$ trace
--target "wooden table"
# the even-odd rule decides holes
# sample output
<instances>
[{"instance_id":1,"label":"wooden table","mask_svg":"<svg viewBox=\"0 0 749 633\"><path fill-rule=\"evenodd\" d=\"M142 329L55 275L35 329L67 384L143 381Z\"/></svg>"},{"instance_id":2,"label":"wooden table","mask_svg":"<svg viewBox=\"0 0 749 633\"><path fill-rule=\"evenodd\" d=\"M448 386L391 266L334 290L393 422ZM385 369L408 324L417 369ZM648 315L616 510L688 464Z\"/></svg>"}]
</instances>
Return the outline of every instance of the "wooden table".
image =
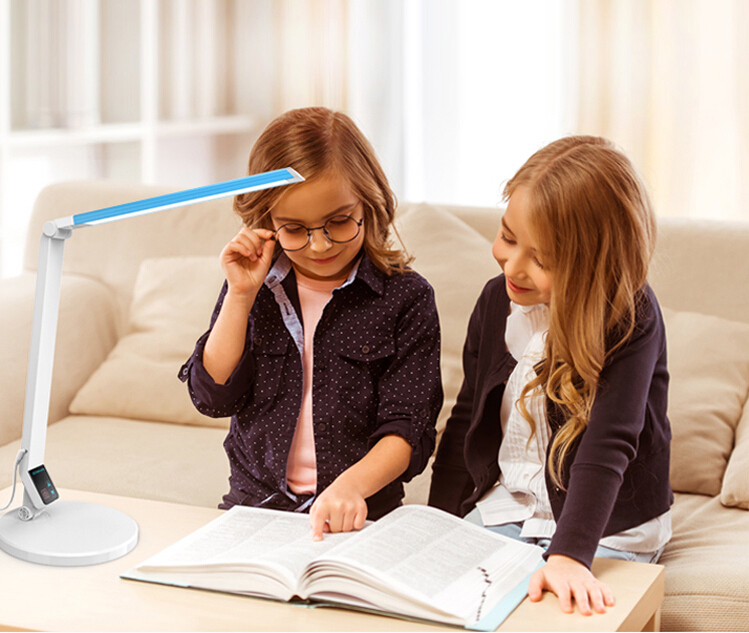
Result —
<instances>
[{"instance_id":1,"label":"wooden table","mask_svg":"<svg viewBox=\"0 0 749 633\"><path fill-rule=\"evenodd\" d=\"M157 631L262 630L337 631L412 631L457 630L453 628L329 608L314 609L253 598L123 580L119 575L215 518L221 511L215 509L62 489L60 499L99 503L119 509L135 519L140 527L139 543L133 551L118 560L95 566L71 568L42 566L22 561L0 551L0 630ZM539 603L523 602L502 625L499 630L562 630L579 631L658 630L660 608L664 590L664 574L662 566L597 559L592 570L614 590L617 604L606 613L589 616L562 613L553 594L546 593ZM0 490L0 501L9 499L10 489ZM17 491L14 507L18 507L22 492Z\"/></svg>"}]
</instances>

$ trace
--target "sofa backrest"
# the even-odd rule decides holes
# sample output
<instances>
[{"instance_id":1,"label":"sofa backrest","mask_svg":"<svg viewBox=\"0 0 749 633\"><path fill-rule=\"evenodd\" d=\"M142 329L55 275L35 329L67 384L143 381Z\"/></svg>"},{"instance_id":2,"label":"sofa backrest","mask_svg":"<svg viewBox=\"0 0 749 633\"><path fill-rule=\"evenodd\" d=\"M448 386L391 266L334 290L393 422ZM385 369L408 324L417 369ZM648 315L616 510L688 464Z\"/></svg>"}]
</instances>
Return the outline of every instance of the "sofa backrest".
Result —
<instances>
[{"instance_id":1,"label":"sofa backrest","mask_svg":"<svg viewBox=\"0 0 749 633\"><path fill-rule=\"evenodd\" d=\"M217 255L242 224L231 209L231 199L227 198L100 226L76 230L66 245L64 271L96 278L112 288L124 314L130 302L141 260L154 257L202 255ZM749 266L746 261L749 250L749 224L717 222L661 217L656 253L651 270L651 282L661 303L673 309L697 312L749 323ZM37 198L27 239L24 268L31 271L36 270L39 238L44 222L56 218L164 194L174 190L160 186L104 181L56 183L45 188ZM461 219L490 242L495 238L502 209L440 205L443 209ZM400 213L405 213L415 205L401 204Z\"/></svg>"},{"instance_id":2,"label":"sofa backrest","mask_svg":"<svg viewBox=\"0 0 749 633\"><path fill-rule=\"evenodd\" d=\"M650 271L649 279L661 304L675 310L697 312L749 323L749 223L730 222L664 217L658 219L658 234L655 254ZM439 205L462 220L492 243L497 236L502 208Z\"/></svg>"}]
</instances>

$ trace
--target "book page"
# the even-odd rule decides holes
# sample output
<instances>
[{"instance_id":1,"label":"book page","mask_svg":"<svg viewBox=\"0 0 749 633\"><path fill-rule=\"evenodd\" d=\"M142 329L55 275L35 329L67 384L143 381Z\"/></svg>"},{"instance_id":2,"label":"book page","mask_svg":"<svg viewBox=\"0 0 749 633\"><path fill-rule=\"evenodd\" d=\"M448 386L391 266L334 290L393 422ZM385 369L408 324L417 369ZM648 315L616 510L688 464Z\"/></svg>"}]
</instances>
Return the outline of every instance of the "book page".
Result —
<instances>
[{"instance_id":1,"label":"book page","mask_svg":"<svg viewBox=\"0 0 749 633\"><path fill-rule=\"evenodd\" d=\"M534 570L542 560L541 548L509 539L430 507L412 505L399 508L380 520L357 537L317 558L305 583L314 598L319 596L316 587L324 587L325 592L344 593L352 591L350 582L332 580L330 565L355 568L361 572L359 580L371 584L373 603L384 603L382 592L399 595L413 605L418 604L433 612L457 616L466 625L477 623ZM393 609L397 602L387 600ZM408 607L402 606L395 610L403 611ZM327 575L328 580L318 580ZM410 614L417 615L417 609ZM427 617L423 611L420 617Z\"/></svg>"},{"instance_id":2,"label":"book page","mask_svg":"<svg viewBox=\"0 0 749 633\"><path fill-rule=\"evenodd\" d=\"M297 579L311 560L347 539L355 533L329 535L321 542L313 541L308 515L239 506L235 506L215 520L139 565L137 571L148 574L178 572L227 572L250 568L266 568L275 570L290 588L295 588Z\"/></svg>"}]
</instances>

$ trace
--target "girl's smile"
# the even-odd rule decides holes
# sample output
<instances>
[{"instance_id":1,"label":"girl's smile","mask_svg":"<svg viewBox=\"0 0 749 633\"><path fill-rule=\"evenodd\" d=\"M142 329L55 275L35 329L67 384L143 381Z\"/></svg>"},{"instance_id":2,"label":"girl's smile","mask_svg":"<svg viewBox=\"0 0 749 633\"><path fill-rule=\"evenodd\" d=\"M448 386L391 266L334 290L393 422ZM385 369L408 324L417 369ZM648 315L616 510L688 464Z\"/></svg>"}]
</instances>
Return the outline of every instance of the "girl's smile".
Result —
<instances>
[{"instance_id":1,"label":"girl's smile","mask_svg":"<svg viewBox=\"0 0 749 633\"><path fill-rule=\"evenodd\" d=\"M508 286L513 292L518 293L522 293L531 292L533 289L521 287L512 282L512 280L507 276L506 281Z\"/></svg>"}]
</instances>

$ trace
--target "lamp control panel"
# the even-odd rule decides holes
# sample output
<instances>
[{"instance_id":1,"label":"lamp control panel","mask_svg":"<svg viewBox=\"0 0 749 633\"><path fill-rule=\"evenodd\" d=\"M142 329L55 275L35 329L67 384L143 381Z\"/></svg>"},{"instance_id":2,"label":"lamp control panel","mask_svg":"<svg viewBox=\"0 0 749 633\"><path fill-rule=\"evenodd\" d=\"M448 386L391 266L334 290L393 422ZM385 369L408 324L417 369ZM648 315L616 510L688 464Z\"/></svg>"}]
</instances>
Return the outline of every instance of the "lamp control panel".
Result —
<instances>
[{"instance_id":1,"label":"lamp control panel","mask_svg":"<svg viewBox=\"0 0 749 633\"><path fill-rule=\"evenodd\" d=\"M42 464L29 471L29 475L43 503L48 505L58 499L58 494L44 465Z\"/></svg>"}]
</instances>

